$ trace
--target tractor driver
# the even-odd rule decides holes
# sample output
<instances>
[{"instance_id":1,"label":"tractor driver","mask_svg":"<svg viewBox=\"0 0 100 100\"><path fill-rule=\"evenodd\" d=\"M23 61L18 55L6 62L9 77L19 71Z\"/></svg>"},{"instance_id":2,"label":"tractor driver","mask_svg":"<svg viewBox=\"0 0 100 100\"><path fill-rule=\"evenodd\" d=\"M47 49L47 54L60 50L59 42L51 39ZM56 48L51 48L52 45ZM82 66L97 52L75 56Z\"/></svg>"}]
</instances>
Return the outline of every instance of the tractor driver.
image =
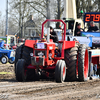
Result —
<instances>
[{"instance_id":1,"label":"tractor driver","mask_svg":"<svg viewBox=\"0 0 100 100\"><path fill-rule=\"evenodd\" d=\"M82 24L78 23L76 28L75 31L75 36L81 36L81 32L83 31L81 27L81 25Z\"/></svg>"},{"instance_id":2,"label":"tractor driver","mask_svg":"<svg viewBox=\"0 0 100 100\"><path fill-rule=\"evenodd\" d=\"M52 39L54 40L52 41L57 43L58 41L57 33L53 31L55 30L50 26L50 39Z\"/></svg>"}]
</instances>

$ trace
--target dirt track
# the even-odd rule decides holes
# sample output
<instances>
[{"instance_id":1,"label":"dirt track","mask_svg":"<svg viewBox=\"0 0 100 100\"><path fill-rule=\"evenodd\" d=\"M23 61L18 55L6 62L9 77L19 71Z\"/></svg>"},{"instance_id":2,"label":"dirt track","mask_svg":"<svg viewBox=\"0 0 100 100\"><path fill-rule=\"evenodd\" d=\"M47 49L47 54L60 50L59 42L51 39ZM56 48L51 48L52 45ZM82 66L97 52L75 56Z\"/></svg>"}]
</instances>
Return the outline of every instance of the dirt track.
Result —
<instances>
[{"instance_id":1,"label":"dirt track","mask_svg":"<svg viewBox=\"0 0 100 100\"><path fill-rule=\"evenodd\" d=\"M94 80L86 82L69 82L61 83L57 83L53 81L44 81L28 82L18 82L16 81L14 76L13 67L9 67L12 65L7 64L5 65L0 65L0 72L5 71L10 72L13 74L5 75L0 75L0 100L100 100L100 80Z\"/></svg>"}]
</instances>

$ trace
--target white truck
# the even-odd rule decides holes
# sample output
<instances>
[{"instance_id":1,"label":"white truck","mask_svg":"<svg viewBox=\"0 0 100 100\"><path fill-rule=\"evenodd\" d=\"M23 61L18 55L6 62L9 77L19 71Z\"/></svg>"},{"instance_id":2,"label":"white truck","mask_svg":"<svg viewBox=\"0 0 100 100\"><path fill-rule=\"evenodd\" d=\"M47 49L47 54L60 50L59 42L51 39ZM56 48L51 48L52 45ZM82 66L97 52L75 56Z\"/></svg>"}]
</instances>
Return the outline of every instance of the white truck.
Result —
<instances>
[{"instance_id":1,"label":"white truck","mask_svg":"<svg viewBox=\"0 0 100 100\"><path fill-rule=\"evenodd\" d=\"M67 32L71 32L71 36L72 34L74 37L74 32L76 27L78 23L81 23L81 28L85 29L84 28L84 23L82 19L81 18L77 18L76 5L76 0L64 0L64 14L63 18L66 23L66 26Z\"/></svg>"}]
</instances>

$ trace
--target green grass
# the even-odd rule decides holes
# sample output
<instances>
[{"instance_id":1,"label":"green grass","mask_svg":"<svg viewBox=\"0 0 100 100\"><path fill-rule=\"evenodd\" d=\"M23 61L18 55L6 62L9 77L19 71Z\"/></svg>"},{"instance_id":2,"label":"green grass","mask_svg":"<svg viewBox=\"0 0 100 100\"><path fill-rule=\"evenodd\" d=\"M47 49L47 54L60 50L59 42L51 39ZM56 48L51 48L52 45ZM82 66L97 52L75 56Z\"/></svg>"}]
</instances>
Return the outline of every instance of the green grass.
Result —
<instances>
[{"instance_id":1,"label":"green grass","mask_svg":"<svg viewBox=\"0 0 100 100\"><path fill-rule=\"evenodd\" d=\"M8 72L0 72L1 75L8 74L12 74L14 73Z\"/></svg>"}]
</instances>

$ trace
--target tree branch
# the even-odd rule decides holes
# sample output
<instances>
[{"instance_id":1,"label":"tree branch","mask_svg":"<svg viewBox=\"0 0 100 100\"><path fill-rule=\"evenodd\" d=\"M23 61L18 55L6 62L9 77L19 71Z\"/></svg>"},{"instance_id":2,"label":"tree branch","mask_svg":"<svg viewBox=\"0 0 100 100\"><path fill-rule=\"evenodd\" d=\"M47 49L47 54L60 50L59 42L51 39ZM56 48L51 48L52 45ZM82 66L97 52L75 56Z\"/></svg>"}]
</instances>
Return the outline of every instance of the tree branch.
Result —
<instances>
[{"instance_id":1,"label":"tree branch","mask_svg":"<svg viewBox=\"0 0 100 100\"><path fill-rule=\"evenodd\" d=\"M46 16L40 11L30 4L28 4L38 12L40 13L46 18L48 16Z\"/></svg>"}]
</instances>

